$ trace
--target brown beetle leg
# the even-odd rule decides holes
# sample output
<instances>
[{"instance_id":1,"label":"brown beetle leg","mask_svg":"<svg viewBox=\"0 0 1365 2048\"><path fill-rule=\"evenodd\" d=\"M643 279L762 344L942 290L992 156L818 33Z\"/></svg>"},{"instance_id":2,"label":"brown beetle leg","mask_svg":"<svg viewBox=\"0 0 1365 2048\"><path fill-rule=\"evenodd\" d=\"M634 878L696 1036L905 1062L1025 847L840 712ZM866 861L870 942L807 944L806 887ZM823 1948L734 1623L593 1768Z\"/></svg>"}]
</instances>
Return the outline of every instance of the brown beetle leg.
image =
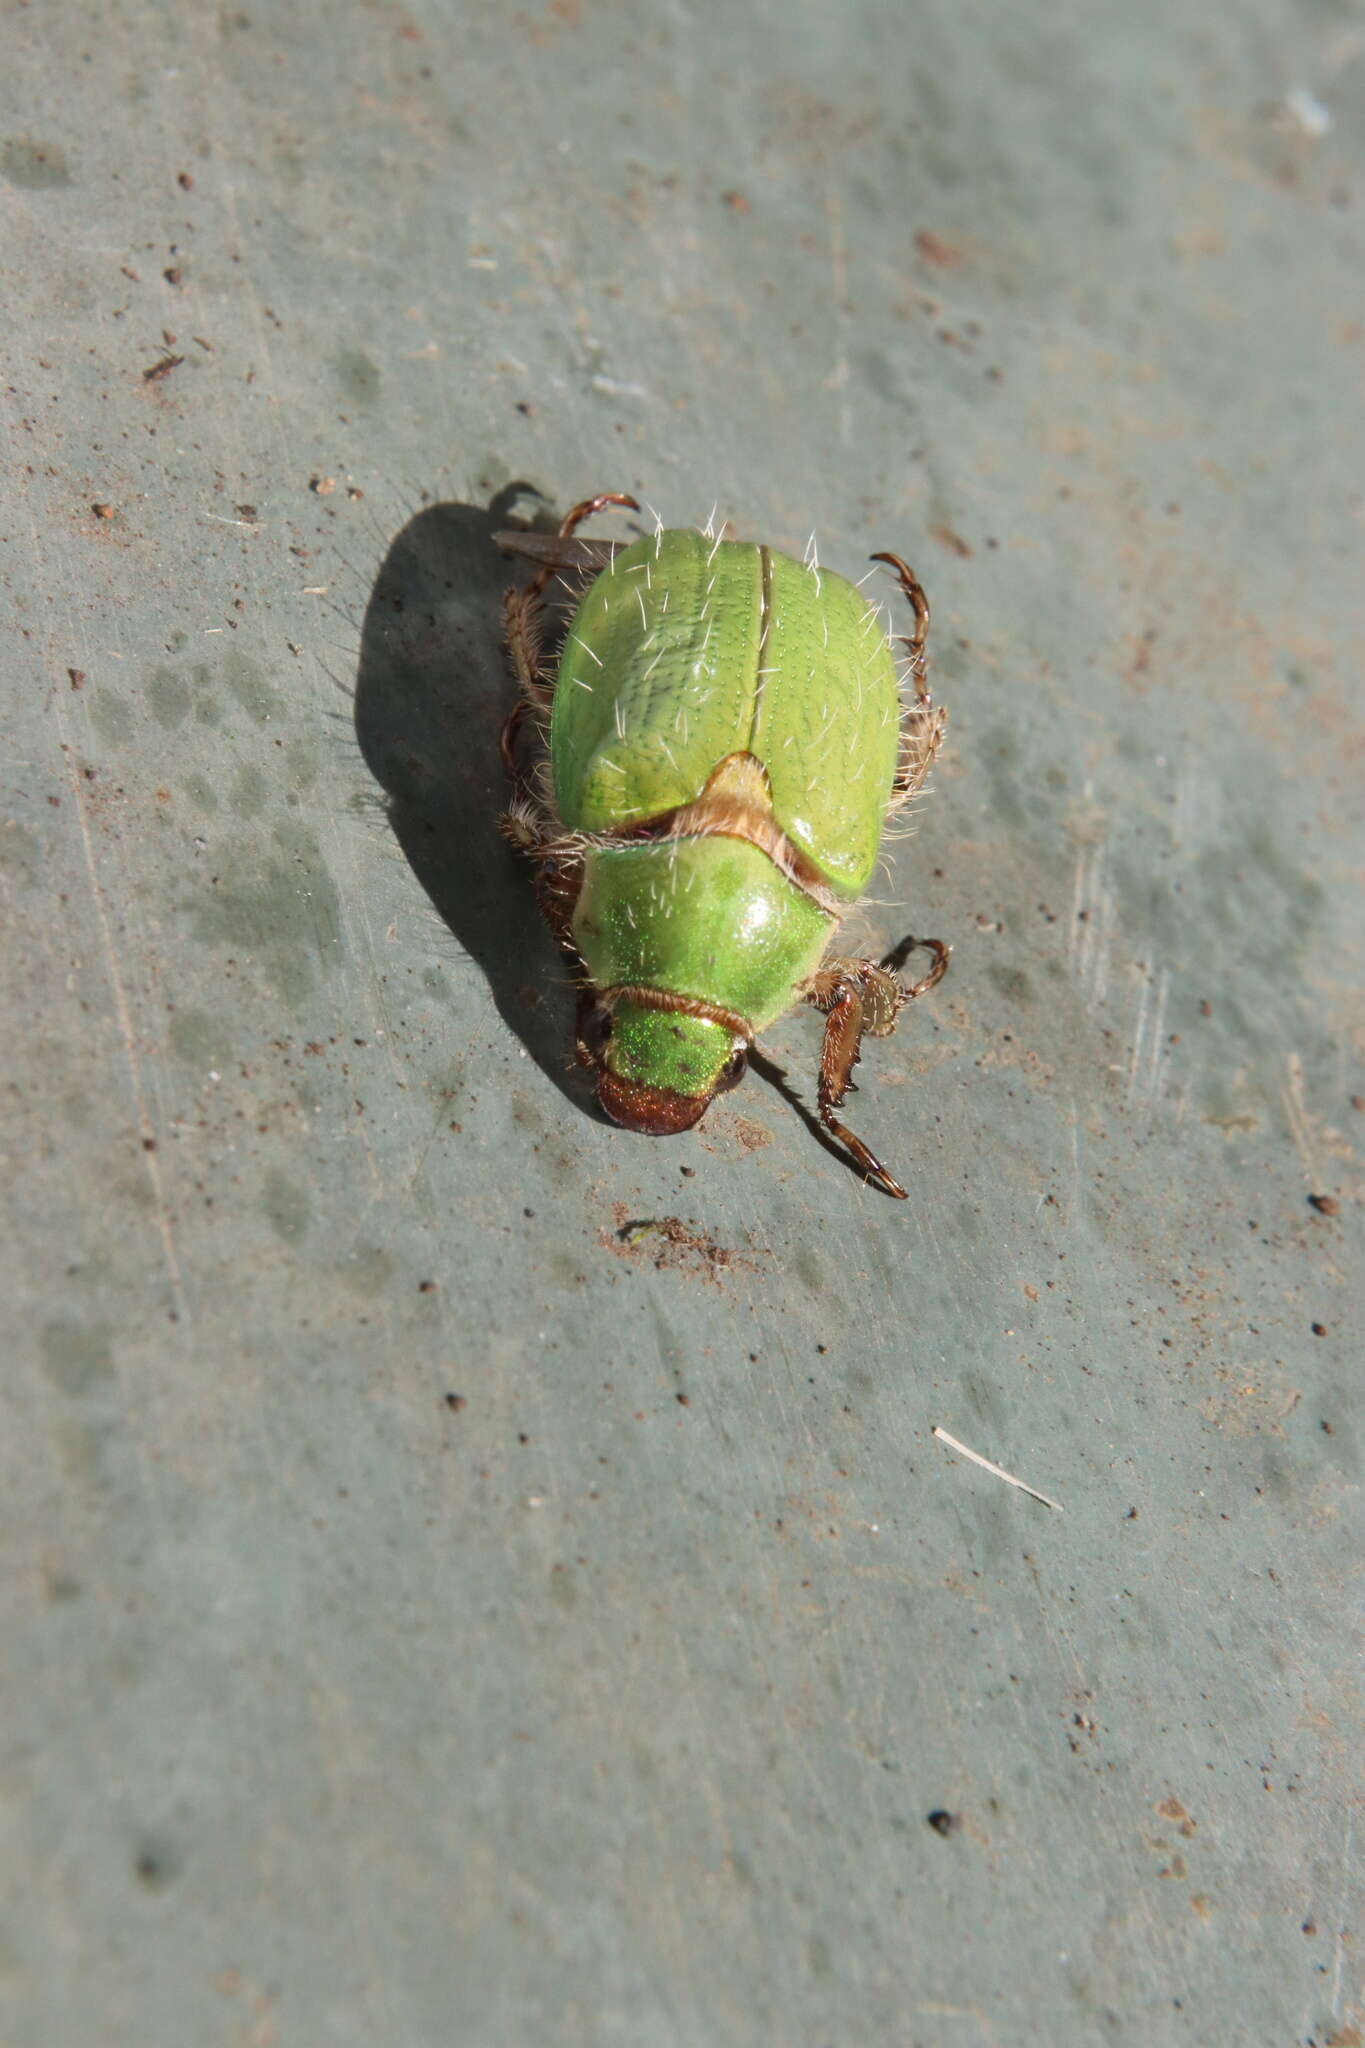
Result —
<instances>
[{"instance_id":1,"label":"brown beetle leg","mask_svg":"<svg viewBox=\"0 0 1365 2048\"><path fill-rule=\"evenodd\" d=\"M880 1035L892 1029L904 994L898 981L872 962L839 960L818 971L806 988L807 1000L825 1013L826 1021L819 1066L817 1099L820 1122L846 1147L866 1176L890 1195L905 1200L906 1193L869 1149L835 1115L852 1083L852 1072L859 1059L863 1033L867 1028Z\"/></svg>"},{"instance_id":2,"label":"brown beetle leg","mask_svg":"<svg viewBox=\"0 0 1365 2048\"><path fill-rule=\"evenodd\" d=\"M502 726L499 741L500 753L506 773L515 784L521 781L517 757L517 743L523 723L530 707L525 700L518 697Z\"/></svg>"},{"instance_id":3,"label":"brown beetle leg","mask_svg":"<svg viewBox=\"0 0 1365 2048\"><path fill-rule=\"evenodd\" d=\"M843 982L829 1003L820 1060L818 1087L818 1111L821 1123L844 1145L867 1177L893 1197L906 1199L906 1191L895 1181L868 1147L834 1115L852 1083L852 1070L858 1061L864 1026L862 991L853 980Z\"/></svg>"},{"instance_id":4,"label":"brown beetle leg","mask_svg":"<svg viewBox=\"0 0 1365 2048\"><path fill-rule=\"evenodd\" d=\"M579 968L582 964L573 940L572 923L583 878L582 856L569 851L558 854L538 854L534 883L536 899L542 916L555 939Z\"/></svg>"},{"instance_id":5,"label":"brown beetle leg","mask_svg":"<svg viewBox=\"0 0 1365 2048\"><path fill-rule=\"evenodd\" d=\"M549 709L551 690L541 665L540 631L542 607L530 589L523 591L513 587L505 591L503 603L504 639L521 692L539 708Z\"/></svg>"},{"instance_id":6,"label":"brown beetle leg","mask_svg":"<svg viewBox=\"0 0 1365 2048\"><path fill-rule=\"evenodd\" d=\"M908 939L896 952L901 960L919 946L934 953L934 963L926 975L907 988L887 966L870 960L834 959L815 974L805 988L806 999L827 1015L818 1078L818 1108L821 1124L846 1146L860 1168L875 1184L896 1198L905 1199L906 1192L873 1154L835 1115L853 1084L852 1073L859 1059L863 1033L884 1037L894 1030L901 1008L936 985L946 971L951 950L940 941Z\"/></svg>"},{"instance_id":7,"label":"brown beetle leg","mask_svg":"<svg viewBox=\"0 0 1365 2048\"><path fill-rule=\"evenodd\" d=\"M927 598L916 576L898 555L888 552L879 552L870 559L890 565L915 614L915 629L911 636L898 636L907 651L916 693L915 703L905 705L902 714L899 756L892 792L893 803L898 806L920 789L940 749L946 725L946 712L934 706L927 682L927 635L930 615Z\"/></svg>"},{"instance_id":8,"label":"brown beetle leg","mask_svg":"<svg viewBox=\"0 0 1365 2048\"><path fill-rule=\"evenodd\" d=\"M558 533L559 539L569 539L584 520L609 506L639 511L640 504L629 493L605 492L579 502L562 520Z\"/></svg>"},{"instance_id":9,"label":"brown beetle leg","mask_svg":"<svg viewBox=\"0 0 1365 2048\"><path fill-rule=\"evenodd\" d=\"M552 686L540 669L539 631L541 608L539 597L531 588L522 591L512 587L504 595L504 640L518 684L518 696L503 726L499 748L508 774L519 788L523 781L517 760L517 739L527 714L547 715L552 701Z\"/></svg>"},{"instance_id":10,"label":"brown beetle leg","mask_svg":"<svg viewBox=\"0 0 1365 2048\"><path fill-rule=\"evenodd\" d=\"M926 974L903 990L901 1005L916 999L934 988L947 972L952 952L952 947L937 939L907 937L881 964L884 970L890 968L893 962L896 968L903 966L906 959L916 950L926 950L934 955L934 962Z\"/></svg>"},{"instance_id":11,"label":"brown beetle leg","mask_svg":"<svg viewBox=\"0 0 1365 2048\"><path fill-rule=\"evenodd\" d=\"M581 990L576 1010L575 1033L575 1060L580 1066L595 1069L600 1065L600 1056L605 1039L604 1023L606 1015L596 991L590 985Z\"/></svg>"},{"instance_id":12,"label":"brown beetle leg","mask_svg":"<svg viewBox=\"0 0 1365 2048\"><path fill-rule=\"evenodd\" d=\"M870 557L871 561L887 564L895 570L901 590L910 603L915 615L915 630L912 636L899 636L909 654L919 703L927 707L932 701L925 677L927 663L926 644L930 615L927 597L917 578L900 557L890 552L877 552Z\"/></svg>"},{"instance_id":13,"label":"brown beetle leg","mask_svg":"<svg viewBox=\"0 0 1365 2048\"><path fill-rule=\"evenodd\" d=\"M903 709L897 767L892 789L893 804L898 807L921 789L941 748L947 722L946 709L936 706L927 707L918 700Z\"/></svg>"},{"instance_id":14,"label":"brown beetle leg","mask_svg":"<svg viewBox=\"0 0 1365 2048\"><path fill-rule=\"evenodd\" d=\"M559 566L547 559L524 589L509 588L503 597L504 640L518 683L519 695L501 730L500 749L504 765L519 794L524 792L526 782L517 763L517 743L527 713L543 717L550 712L553 696L553 680L541 667L542 594ZM578 503L562 520L557 539L569 540L579 524L608 505L640 510L637 500L625 493L604 493Z\"/></svg>"},{"instance_id":15,"label":"brown beetle leg","mask_svg":"<svg viewBox=\"0 0 1365 2048\"><path fill-rule=\"evenodd\" d=\"M561 523L557 537L561 540L568 540L583 521L610 506L639 511L639 503L627 493L607 492L582 501L570 510ZM546 562L527 587L527 595L538 597L556 572L556 564Z\"/></svg>"}]
</instances>

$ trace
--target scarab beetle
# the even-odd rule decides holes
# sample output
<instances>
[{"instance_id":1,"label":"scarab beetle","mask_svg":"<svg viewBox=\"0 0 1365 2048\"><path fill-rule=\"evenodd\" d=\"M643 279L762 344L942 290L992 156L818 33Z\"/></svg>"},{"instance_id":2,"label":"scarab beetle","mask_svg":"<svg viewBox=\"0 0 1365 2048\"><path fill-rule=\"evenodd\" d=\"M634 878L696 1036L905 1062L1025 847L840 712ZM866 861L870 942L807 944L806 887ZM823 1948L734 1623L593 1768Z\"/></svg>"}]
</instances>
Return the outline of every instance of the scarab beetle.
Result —
<instances>
[{"instance_id":1,"label":"scarab beetle","mask_svg":"<svg viewBox=\"0 0 1365 2048\"><path fill-rule=\"evenodd\" d=\"M505 597L506 642L520 688L501 743L515 789L502 829L535 862L538 902L581 980L576 1055L594 1071L600 1106L620 1126L657 1135L694 1126L714 1096L739 1082L756 1035L801 999L826 1014L818 1082L819 1118L877 1186L902 1199L905 1191L838 1117L865 1033L889 1035L906 1003L934 986L946 970L950 949L937 940L909 940L934 956L927 974L908 987L885 964L832 952L839 925L870 882L885 821L921 788L941 743L946 718L926 687L927 600L913 572L892 553L871 557L893 569L915 617L900 663L877 612L856 587L809 559L692 530L659 530L630 544L575 537L581 523L607 506L641 509L630 495L609 492L577 504L554 534L499 533L501 547L538 563L537 574ZM557 574L576 603L552 676L542 659L546 587ZM525 765L527 720L543 742L539 761Z\"/></svg>"}]
</instances>

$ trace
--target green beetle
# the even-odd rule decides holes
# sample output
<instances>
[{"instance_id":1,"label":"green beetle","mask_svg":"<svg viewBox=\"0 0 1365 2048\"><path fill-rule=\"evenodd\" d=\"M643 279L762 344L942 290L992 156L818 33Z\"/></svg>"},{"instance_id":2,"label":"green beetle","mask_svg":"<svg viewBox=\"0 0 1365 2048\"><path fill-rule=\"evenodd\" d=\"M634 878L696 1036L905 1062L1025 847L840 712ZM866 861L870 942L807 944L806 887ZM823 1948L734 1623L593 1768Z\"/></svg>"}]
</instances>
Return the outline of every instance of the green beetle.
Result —
<instances>
[{"instance_id":1,"label":"green beetle","mask_svg":"<svg viewBox=\"0 0 1365 2048\"><path fill-rule=\"evenodd\" d=\"M629 545L574 537L579 524L608 505L640 510L629 495L608 492L574 507L556 535L500 533L499 545L540 564L529 585L505 596L506 639L520 689L501 742L515 792L502 829L535 862L539 905L581 978L577 1057L594 1070L600 1106L618 1125L657 1135L692 1127L716 1094L738 1083L756 1035L800 999L826 1014L818 1087L819 1118L877 1186L902 1199L905 1191L838 1118L865 1033L890 1034L904 1005L943 977L950 950L938 940L909 941L934 956L929 972L909 987L878 961L830 953L841 921L870 883L885 821L923 786L946 725L924 682L928 600L906 564L884 553L915 613L903 666L914 690L902 701L897 657L874 608L843 578L769 548L690 530L659 530ZM577 601L552 678L541 659L545 587L558 574ZM528 771L520 744L528 717L549 749Z\"/></svg>"}]
</instances>

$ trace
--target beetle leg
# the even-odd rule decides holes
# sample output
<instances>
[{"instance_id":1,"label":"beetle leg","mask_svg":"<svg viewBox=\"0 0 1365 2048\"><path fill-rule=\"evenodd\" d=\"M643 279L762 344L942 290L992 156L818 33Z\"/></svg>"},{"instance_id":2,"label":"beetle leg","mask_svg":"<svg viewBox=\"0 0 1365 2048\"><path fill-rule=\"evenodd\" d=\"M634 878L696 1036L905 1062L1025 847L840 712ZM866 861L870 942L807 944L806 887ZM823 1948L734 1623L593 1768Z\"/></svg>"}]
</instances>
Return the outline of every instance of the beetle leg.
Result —
<instances>
[{"instance_id":1,"label":"beetle leg","mask_svg":"<svg viewBox=\"0 0 1365 2048\"><path fill-rule=\"evenodd\" d=\"M504 724L500 738L500 752L508 774L520 792L526 782L517 760L517 744L522 725L529 714L544 718L550 710L553 688L540 669L539 632L541 609L539 598L530 587L524 592L512 587L504 594L504 639L518 684L518 696Z\"/></svg>"},{"instance_id":2,"label":"beetle leg","mask_svg":"<svg viewBox=\"0 0 1365 2048\"><path fill-rule=\"evenodd\" d=\"M820 1121L848 1150L865 1175L886 1192L903 1200L906 1193L871 1152L835 1115L850 1088L865 1029L882 1036L891 1030L905 994L896 978L872 962L838 960L819 971L806 986L806 999L827 1015L819 1067L817 1099Z\"/></svg>"},{"instance_id":3,"label":"beetle leg","mask_svg":"<svg viewBox=\"0 0 1365 2048\"><path fill-rule=\"evenodd\" d=\"M520 784L521 778L517 758L517 743L524 720L530 708L523 698L518 697L504 722L500 735L499 746L504 767L509 777L515 783Z\"/></svg>"},{"instance_id":4,"label":"beetle leg","mask_svg":"<svg viewBox=\"0 0 1365 2048\"><path fill-rule=\"evenodd\" d=\"M862 993L864 1004L863 1029L875 1037L890 1035L901 1011L907 1003L928 992L945 976L953 949L940 940L908 936L880 961L834 956L803 985L802 994L818 1008L827 1012L845 983L856 982ZM917 949L933 954L933 963L927 973L908 986L899 979L899 970Z\"/></svg>"},{"instance_id":5,"label":"beetle leg","mask_svg":"<svg viewBox=\"0 0 1365 2048\"><path fill-rule=\"evenodd\" d=\"M845 1145L865 1174L886 1192L904 1200L905 1192L873 1154L835 1115L851 1087L864 1033L883 1037L894 1031L901 1008L936 985L947 969L951 949L940 941L909 938L884 962L838 958L829 962L804 986L806 999L827 1015L818 1078L818 1107L821 1124ZM918 947L934 954L933 964L925 975L907 987L892 970L891 963L899 965Z\"/></svg>"},{"instance_id":6,"label":"beetle leg","mask_svg":"<svg viewBox=\"0 0 1365 2048\"><path fill-rule=\"evenodd\" d=\"M509 588L504 595L504 638L518 682L520 696L504 724L500 739L500 752L509 776L520 785L523 780L517 765L516 751L520 730L528 712L544 717L551 711L554 681L542 670L540 642L543 591L560 566L559 560L547 558L525 589ZM580 502L563 518L556 539L570 541L579 524L608 505L639 510L638 501L627 494L610 492Z\"/></svg>"},{"instance_id":7,"label":"beetle leg","mask_svg":"<svg viewBox=\"0 0 1365 2048\"><path fill-rule=\"evenodd\" d=\"M824 1001L813 993L811 999L827 1012L818 1076L818 1112L822 1125L845 1146L866 1176L894 1198L906 1199L906 1193L869 1149L835 1114L850 1086L853 1067L857 1064L864 1027L864 995L860 975L840 979Z\"/></svg>"},{"instance_id":8,"label":"beetle leg","mask_svg":"<svg viewBox=\"0 0 1365 2048\"><path fill-rule=\"evenodd\" d=\"M639 511L641 505L628 493L606 492L580 502L565 517L561 523L558 538L569 539L582 522L609 506Z\"/></svg>"},{"instance_id":9,"label":"beetle leg","mask_svg":"<svg viewBox=\"0 0 1365 2048\"><path fill-rule=\"evenodd\" d=\"M894 1028L896 1018L905 999L905 992L895 973L877 962L836 956L813 975L805 986L806 999L828 1014L846 986L856 987L862 1003L860 1030L875 1036L887 1036Z\"/></svg>"},{"instance_id":10,"label":"beetle leg","mask_svg":"<svg viewBox=\"0 0 1365 2048\"><path fill-rule=\"evenodd\" d=\"M930 614L927 597L917 578L900 557L890 552L878 552L869 557L874 562L886 563L895 570L901 590L910 603L915 615L915 627L912 636L900 636L909 654L919 703L927 707L932 701L926 679L927 656L926 645Z\"/></svg>"},{"instance_id":11,"label":"beetle leg","mask_svg":"<svg viewBox=\"0 0 1365 2048\"><path fill-rule=\"evenodd\" d=\"M898 984L900 995L897 1010L935 987L946 973L950 962L952 947L939 940L907 936L879 964L879 972L895 975L914 951L923 949L933 954L935 960L927 973L908 987Z\"/></svg>"},{"instance_id":12,"label":"beetle leg","mask_svg":"<svg viewBox=\"0 0 1365 2048\"><path fill-rule=\"evenodd\" d=\"M525 705L538 713L548 713L552 703L553 683L541 667L540 631L543 591L560 564L546 559L525 589L509 588L504 595L504 637ZM581 522L609 505L639 510L638 502L628 494L611 492L582 501L563 518L557 538L567 542ZM502 753L510 773L514 773L512 752L523 711L516 707L503 728Z\"/></svg>"},{"instance_id":13,"label":"beetle leg","mask_svg":"<svg viewBox=\"0 0 1365 2048\"><path fill-rule=\"evenodd\" d=\"M897 767L892 787L892 802L896 808L916 794L923 785L941 747L947 720L946 711L941 707L926 707L921 700L906 705L903 711Z\"/></svg>"},{"instance_id":14,"label":"beetle leg","mask_svg":"<svg viewBox=\"0 0 1365 2048\"><path fill-rule=\"evenodd\" d=\"M583 863L581 855L569 850L546 854L543 850L534 856L537 861L534 884L537 903L543 918L555 939L581 968L581 961L573 939L572 922L583 879Z\"/></svg>"},{"instance_id":15,"label":"beetle leg","mask_svg":"<svg viewBox=\"0 0 1365 2048\"><path fill-rule=\"evenodd\" d=\"M540 652L541 605L529 586L524 592L514 586L505 591L503 605L504 639L521 691L539 707L549 709L550 691L541 667Z\"/></svg>"},{"instance_id":16,"label":"beetle leg","mask_svg":"<svg viewBox=\"0 0 1365 2048\"><path fill-rule=\"evenodd\" d=\"M596 1069L600 1064L600 1055L605 1036L604 1022L608 1020L608 1012L602 1008L597 991L590 985L581 990L576 1009L574 1058L577 1065Z\"/></svg>"},{"instance_id":17,"label":"beetle leg","mask_svg":"<svg viewBox=\"0 0 1365 2048\"><path fill-rule=\"evenodd\" d=\"M504 637L522 698L536 711L549 712L554 685L542 668L540 637L542 607L538 597L529 587L524 592L512 587L504 595Z\"/></svg>"},{"instance_id":18,"label":"beetle leg","mask_svg":"<svg viewBox=\"0 0 1365 2048\"><path fill-rule=\"evenodd\" d=\"M879 552L870 558L894 568L901 589L912 607L916 621L912 635L898 636L908 655L916 695L915 704L907 706L903 714L899 756L892 794L897 806L919 791L940 749L946 724L946 712L934 706L927 680L927 636L930 616L928 601L919 580L901 558L890 552Z\"/></svg>"},{"instance_id":19,"label":"beetle leg","mask_svg":"<svg viewBox=\"0 0 1365 2048\"><path fill-rule=\"evenodd\" d=\"M500 814L498 825L501 835L514 849L530 858L537 858L542 847L546 842L545 822L541 814L527 797L518 792L507 809Z\"/></svg>"},{"instance_id":20,"label":"beetle leg","mask_svg":"<svg viewBox=\"0 0 1365 2048\"><path fill-rule=\"evenodd\" d=\"M639 502L627 493L607 492L582 501L571 509L561 523L557 538L568 541L582 522L609 506L639 511ZM557 564L547 561L540 569L527 588L527 595L538 597L556 571Z\"/></svg>"}]
</instances>

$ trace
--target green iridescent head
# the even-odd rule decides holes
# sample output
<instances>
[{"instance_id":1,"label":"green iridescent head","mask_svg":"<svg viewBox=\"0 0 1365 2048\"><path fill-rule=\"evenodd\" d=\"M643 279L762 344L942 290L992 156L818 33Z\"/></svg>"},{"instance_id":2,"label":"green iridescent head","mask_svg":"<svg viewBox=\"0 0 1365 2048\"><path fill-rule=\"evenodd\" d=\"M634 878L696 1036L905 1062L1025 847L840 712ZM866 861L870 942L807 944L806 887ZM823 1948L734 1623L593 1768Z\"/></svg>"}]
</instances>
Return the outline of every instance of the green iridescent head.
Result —
<instances>
[{"instance_id":1,"label":"green iridescent head","mask_svg":"<svg viewBox=\"0 0 1365 2048\"><path fill-rule=\"evenodd\" d=\"M714 1096L741 1080L747 1059L747 1042L729 1025L714 1018L625 998L609 1009L599 1003L587 1013L580 1042L596 1072L598 1099L609 1118L626 1128L656 1136L684 1131L697 1122Z\"/></svg>"}]
</instances>

